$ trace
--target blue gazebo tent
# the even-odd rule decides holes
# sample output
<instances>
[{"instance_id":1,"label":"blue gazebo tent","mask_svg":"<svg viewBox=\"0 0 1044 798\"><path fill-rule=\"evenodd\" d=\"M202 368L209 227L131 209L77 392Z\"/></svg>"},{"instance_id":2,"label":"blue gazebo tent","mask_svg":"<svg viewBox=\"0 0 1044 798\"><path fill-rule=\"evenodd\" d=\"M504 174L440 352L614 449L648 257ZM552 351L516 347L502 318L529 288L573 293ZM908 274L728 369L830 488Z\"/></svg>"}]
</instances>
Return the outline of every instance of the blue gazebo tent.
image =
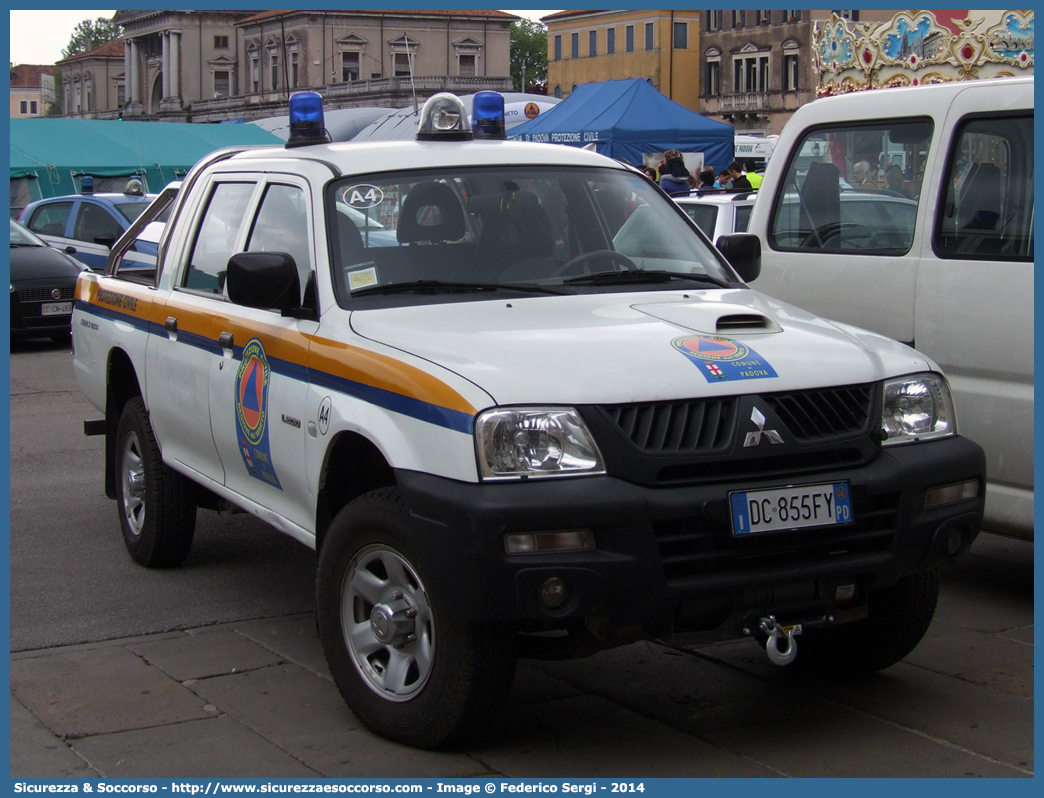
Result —
<instances>
[{"instance_id":1,"label":"blue gazebo tent","mask_svg":"<svg viewBox=\"0 0 1044 798\"><path fill-rule=\"evenodd\" d=\"M702 153L704 164L720 170L733 161L735 131L732 125L714 121L671 100L640 78L581 84L566 99L549 111L509 132L509 139L557 143L580 147L592 145L598 153L636 165L642 165L644 153L661 153L674 148L684 153Z\"/></svg>"}]
</instances>

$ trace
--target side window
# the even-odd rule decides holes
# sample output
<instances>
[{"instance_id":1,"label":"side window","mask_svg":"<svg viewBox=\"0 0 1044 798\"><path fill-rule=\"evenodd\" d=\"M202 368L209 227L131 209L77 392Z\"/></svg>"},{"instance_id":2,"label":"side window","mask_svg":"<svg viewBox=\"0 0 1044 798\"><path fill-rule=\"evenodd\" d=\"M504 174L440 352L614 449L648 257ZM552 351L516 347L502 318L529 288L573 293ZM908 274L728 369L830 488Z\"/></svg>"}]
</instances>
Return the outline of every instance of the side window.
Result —
<instances>
[{"instance_id":1,"label":"side window","mask_svg":"<svg viewBox=\"0 0 1044 798\"><path fill-rule=\"evenodd\" d=\"M1033 117L977 119L965 122L957 129L944 180L945 196L939 207L933 244L939 257L999 260L1033 260L1034 197L1033 192Z\"/></svg>"},{"instance_id":2,"label":"side window","mask_svg":"<svg viewBox=\"0 0 1044 798\"><path fill-rule=\"evenodd\" d=\"M742 233L747 231L752 213L753 205L746 206L736 206L735 211L734 232Z\"/></svg>"},{"instance_id":3,"label":"side window","mask_svg":"<svg viewBox=\"0 0 1044 798\"><path fill-rule=\"evenodd\" d=\"M912 247L923 171L934 131L929 120L911 119L884 123L823 127L807 132L792 154L784 179L784 191L778 197L770 219L769 244L776 250L823 251L852 254L897 255L906 253Z\"/></svg>"},{"instance_id":4,"label":"side window","mask_svg":"<svg viewBox=\"0 0 1044 798\"><path fill-rule=\"evenodd\" d=\"M30 230L41 235L64 236L68 220L72 207L70 202L48 204L37 209L33 214L27 226Z\"/></svg>"},{"instance_id":5,"label":"side window","mask_svg":"<svg viewBox=\"0 0 1044 798\"><path fill-rule=\"evenodd\" d=\"M222 183L215 186L212 192L197 235L183 283L184 287L218 294L222 293L228 260L235 251L235 245L249 199L254 189L254 183Z\"/></svg>"},{"instance_id":6,"label":"side window","mask_svg":"<svg viewBox=\"0 0 1044 798\"><path fill-rule=\"evenodd\" d=\"M266 188L251 230L246 248L247 252L285 252L292 256L299 272L301 291L306 287L311 269L310 242L305 194L300 188L273 183Z\"/></svg>"},{"instance_id":7,"label":"side window","mask_svg":"<svg viewBox=\"0 0 1044 798\"><path fill-rule=\"evenodd\" d=\"M118 238L122 233L122 229L118 223L107 210L87 202L81 202L75 224L73 237L77 240L95 243L98 238Z\"/></svg>"}]
</instances>

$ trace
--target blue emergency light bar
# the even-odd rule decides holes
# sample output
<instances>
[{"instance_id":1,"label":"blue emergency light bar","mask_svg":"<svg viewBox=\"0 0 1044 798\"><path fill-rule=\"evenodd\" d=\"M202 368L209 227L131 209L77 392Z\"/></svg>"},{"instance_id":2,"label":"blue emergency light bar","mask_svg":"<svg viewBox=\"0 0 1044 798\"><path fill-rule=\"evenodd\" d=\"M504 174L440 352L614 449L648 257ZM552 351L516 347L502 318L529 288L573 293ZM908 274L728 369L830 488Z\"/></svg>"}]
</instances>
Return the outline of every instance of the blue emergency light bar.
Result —
<instances>
[{"instance_id":1,"label":"blue emergency light bar","mask_svg":"<svg viewBox=\"0 0 1044 798\"><path fill-rule=\"evenodd\" d=\"M503 95L498 92L488 91L482 91L475 95L473 101L473 133L475 138L496 139L506 139L505 106Z\"/></svg>"},{"instance_id":2,"label":"blue emergency light bar","mask_svg":"<svg viewBox=\"0 0 1044 798\"><path fill-rule=\"evenodd\" d=\"M332 139L325 127L322 98L318 92L296 92L289 98L289 119L290 133L286 144L287 148L324 143L330 143Z\"/></svg>"}]
</instances>

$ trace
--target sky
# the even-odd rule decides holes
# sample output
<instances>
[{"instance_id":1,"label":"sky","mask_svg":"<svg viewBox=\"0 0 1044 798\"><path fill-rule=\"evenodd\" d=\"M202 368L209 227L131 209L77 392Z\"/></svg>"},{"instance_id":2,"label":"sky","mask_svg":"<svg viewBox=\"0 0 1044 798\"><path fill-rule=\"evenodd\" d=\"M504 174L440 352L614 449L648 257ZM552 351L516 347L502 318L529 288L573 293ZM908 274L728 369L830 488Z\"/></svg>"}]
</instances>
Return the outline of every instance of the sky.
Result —
<instances>
[{"instance_id":1,"label":"sky","mask_svg":"<svg viewBox=\"0 0 1044 798\"><path fill-rule=\"evenodd\" d=\"M94 20L99 17L112 18L115 10L58 10L46 11L10 10L10 61L15 64L52 64L62 58L61 51L68 43L76 26L83 20ZM508 13L536 20L540 17L555 12L526 10L522 11L506 11Z\"/></svg>"}]
</instances>

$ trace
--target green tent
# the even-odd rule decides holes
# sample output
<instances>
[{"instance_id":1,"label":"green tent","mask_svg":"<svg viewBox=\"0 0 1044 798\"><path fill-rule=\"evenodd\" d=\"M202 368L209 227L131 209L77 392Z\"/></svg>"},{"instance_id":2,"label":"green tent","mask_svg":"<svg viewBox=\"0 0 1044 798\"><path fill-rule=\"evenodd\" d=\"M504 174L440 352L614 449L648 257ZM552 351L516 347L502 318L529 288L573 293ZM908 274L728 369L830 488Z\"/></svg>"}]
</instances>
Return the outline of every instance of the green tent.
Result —
<instances>
[{"instance_id":1,"label":"green tent","mask_svg":"<svg viewBox=\"0 0 1044 798\"><path fill-rule=\"evenodd\" d=\"M219 148L232 145L284 145L281 139L253 124L203 124L62 119L11 119L10 124L11 213L34 199L77 193L80 188L80 177L88 174L95 178L96 190L113 190L104 184L118 182L120 191L129 175L141 175L149 192L158 192L169 182L180 178L201 158ZM121 178L114 182L105 178Z\"/></svg>"}]
</instances>

